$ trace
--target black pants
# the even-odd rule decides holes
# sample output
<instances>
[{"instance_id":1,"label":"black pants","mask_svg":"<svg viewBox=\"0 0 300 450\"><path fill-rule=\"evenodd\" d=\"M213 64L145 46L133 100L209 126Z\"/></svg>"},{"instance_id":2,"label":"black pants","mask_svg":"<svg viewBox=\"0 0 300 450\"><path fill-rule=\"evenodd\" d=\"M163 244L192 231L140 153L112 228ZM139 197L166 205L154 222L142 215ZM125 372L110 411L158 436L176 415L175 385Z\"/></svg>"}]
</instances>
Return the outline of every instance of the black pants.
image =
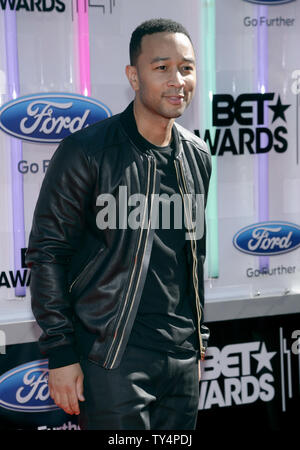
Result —
<instances>
[{"instance_id":1,"label":"black pants","mask_svg":"<svg viewBox=\"0 0 300 450\"><path fill-rule=\"evenodd\" d=\"M199 395L198 364L196 357L184 356L179 354L175 355L143 349L128 345L123 356L120 366L115 369L108 370L84 359L81 364L84 375L84 390L85 402L80 402L80 409L79 424L81 429L118 430L157 430L161 429L172 430L191 430L195 429L197 419Z\"/></svg>"}]
</instances>

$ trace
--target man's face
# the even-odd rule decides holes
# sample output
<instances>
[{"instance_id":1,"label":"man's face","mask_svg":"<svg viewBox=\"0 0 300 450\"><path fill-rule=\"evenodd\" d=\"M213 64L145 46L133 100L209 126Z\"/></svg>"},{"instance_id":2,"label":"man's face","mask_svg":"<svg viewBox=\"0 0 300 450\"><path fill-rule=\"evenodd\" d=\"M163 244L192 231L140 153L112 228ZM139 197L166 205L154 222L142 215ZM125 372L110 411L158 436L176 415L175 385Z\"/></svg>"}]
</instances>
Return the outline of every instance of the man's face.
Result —
<instances>
[{"instance_id":1,"label":"man's face","mask_svg":"<svg viewBox=\"0 0 300 450\"><path fill-rule=\"evenodd\" d=\"M136 80L135 84L131 83L136 92L136 97L142 107L153 114L169 119L180 117L191 101L194 93L196 82L196 72L194 51L191 43L187 36L181 33L172 33L165 32L143 36L141 44L141 52L137 60L136 66L132 68Z\"/></svg>"}]
</instances>

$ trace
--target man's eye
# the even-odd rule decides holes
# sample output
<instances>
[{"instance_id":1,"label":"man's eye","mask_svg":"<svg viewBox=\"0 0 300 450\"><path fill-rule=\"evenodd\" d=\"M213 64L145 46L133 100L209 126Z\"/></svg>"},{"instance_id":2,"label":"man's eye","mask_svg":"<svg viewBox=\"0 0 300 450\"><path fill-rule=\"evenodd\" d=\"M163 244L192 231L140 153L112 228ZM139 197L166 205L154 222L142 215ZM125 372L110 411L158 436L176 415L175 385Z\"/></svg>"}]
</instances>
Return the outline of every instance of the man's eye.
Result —
<instances>
[{"instance_id":1,"label":"man's eye","mask_svg":"<svg viewBox=\"0 0 300 450\"><path fill-rule=\"evenodd\" d=\"M159 70L163 70L161 71L166 70L167 67L165 65L161 65L156 68Z\"/></svg>"},{"instance_id":2,"label":"man's eye","mask_svg":"<svg viewBox=\"0 0 300 450\"><path fill-rule=\"evenodd\" d=\"M193 67L191 66L183 66L183 70L186 71L192 71L193 69Z\"/></svg>"}]
</instances>

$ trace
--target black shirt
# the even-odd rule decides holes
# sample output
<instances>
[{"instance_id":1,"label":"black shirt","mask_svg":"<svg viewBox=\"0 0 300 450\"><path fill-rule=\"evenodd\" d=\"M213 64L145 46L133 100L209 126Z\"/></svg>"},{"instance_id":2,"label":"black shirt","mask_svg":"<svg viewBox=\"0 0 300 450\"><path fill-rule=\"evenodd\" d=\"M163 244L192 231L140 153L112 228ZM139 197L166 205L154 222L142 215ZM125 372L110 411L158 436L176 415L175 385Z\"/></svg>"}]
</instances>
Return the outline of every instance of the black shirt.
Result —
<instances>
[{"instance_id":1,"label":"black shirt","mask_svg":"<svg viewBox=\"0 0 300 450\"><path fill-rule=\"evenodd\" d=\"M160 185L159 220L156 224L152 249L147 275L137 314L129 340L130 344L146 348L174 353L181 352L194 354L199 349L196 323L196 306L188 294L188 271L186 255L186 246L191 244L186 238L183 204L178 185L172 147L156 147L151 144L151 150L155 157L157 170L160 174ZM161 212L168 210L161 205L167 206L168 201L170 205L170 221L164 222L166 215ZM171 196L175 194L176 200L172 202L168 197L162 198L162 193ZM181 211L177 209L174 216L174 204L179 204L178 199L181 203ZM139 139L144 139L141 135Z\"/></svg>"}]
</instances>

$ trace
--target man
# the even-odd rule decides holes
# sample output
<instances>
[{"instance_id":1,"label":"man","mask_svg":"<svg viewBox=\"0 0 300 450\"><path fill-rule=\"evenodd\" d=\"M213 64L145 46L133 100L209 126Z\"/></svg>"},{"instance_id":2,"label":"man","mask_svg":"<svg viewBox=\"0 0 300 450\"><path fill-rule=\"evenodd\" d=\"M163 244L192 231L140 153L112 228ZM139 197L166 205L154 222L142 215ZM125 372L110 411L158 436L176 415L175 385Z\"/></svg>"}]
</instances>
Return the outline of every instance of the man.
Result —
<instances>
[{"instance_id":1,"label":"man","mask_svg":"<svg viewBox=\"0 0 300 450\"><path fill-rule=\"evenodd\" d=\"M31 270L31 288L33 312L43 332L40 339L41 350L49 359L49 390L56 404L70 414L80 414L80 427L87 429L194 429L196 425L199 391L198 360L204 358L209 332L203 323L203 265L205 253L204 213L199 199L206 203L211 167L210 157L203 141L175 123L192 100L196 83L195 53L188 32L178 23L163 19L146 21L133 32L130 44L130 64L126 68L127 77L135 93L135 99L123 112L71 135L60 144L49 165L36 207L26 260ZM168 226L163 227L160 210L168 205L173 214ZM138 212L132 208L137 197L140 201ZM172 200L181 198L181 208ZM157 195L161 201L155 206Z\"/></svg>"}]
</instances>

